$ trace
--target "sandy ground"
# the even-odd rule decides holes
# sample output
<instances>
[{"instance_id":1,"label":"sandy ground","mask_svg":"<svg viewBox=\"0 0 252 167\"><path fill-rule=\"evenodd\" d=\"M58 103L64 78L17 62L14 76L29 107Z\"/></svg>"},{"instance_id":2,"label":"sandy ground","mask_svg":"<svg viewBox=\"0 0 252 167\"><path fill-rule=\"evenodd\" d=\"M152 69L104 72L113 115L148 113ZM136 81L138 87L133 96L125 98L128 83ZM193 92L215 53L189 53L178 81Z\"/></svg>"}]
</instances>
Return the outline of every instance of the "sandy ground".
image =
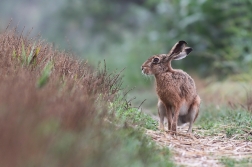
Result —
<instances>
[{"instance_id":1,"label":"sandy ground","mask_svg":"<svg viewBox=\"0 0 252 167\"><path fill-rule=\"evenodd\" d=\"M208 167L212 166L216 167L221 166L225 166L219 162L222 157L234 158L236 160L240 160L246 158L252 159L252 141L239 140L235 139L237 135L231 138L226 138L226 135L221 133L217 135L213 136L199 136L201 130L194 127L193 135L188 135L185 133L188 127L184 126L180 128L179 127L178 132L179 132L177 136L173 136L166 131L166 132L147 130L146 133L148 135L160 146L167 147L171 150L173 155L173 159L177 165L192 166ZM248 164L248 166L252 166L252 164ZM244 134L247 135L252 135L250 134Z\"/></svg>"}]
</instances>

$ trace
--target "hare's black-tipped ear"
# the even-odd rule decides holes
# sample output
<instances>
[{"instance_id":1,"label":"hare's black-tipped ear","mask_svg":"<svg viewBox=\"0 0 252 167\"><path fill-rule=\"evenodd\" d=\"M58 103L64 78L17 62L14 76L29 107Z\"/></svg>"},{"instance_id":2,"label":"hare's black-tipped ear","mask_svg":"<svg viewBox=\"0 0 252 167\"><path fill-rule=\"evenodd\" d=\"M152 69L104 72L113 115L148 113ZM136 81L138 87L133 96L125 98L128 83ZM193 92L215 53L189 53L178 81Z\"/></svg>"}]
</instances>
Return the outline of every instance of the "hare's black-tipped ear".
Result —
<instances>
[{"instance_id":1,"label":"hare's black-tipped ear","mask_svg":"<svg viewBox=\"0 0 252 167\"><path fill-rule=\"evenodd\" d=\"M180 41L176 43L172 48L168 54L168 56L171 56L176 55L183 51L187 43L184 41Z\"/></svg>"},{"instance_id":2,"label":"hare's black-tipped ear","mask_svg":"<svg viewBox=\"0 0 252 167\"><path fill-rule=\"evenodd\" d=\"M190 47L186 47L185 50L186 54L188 55L193 49Z\"/></svg>"},{"instance_id":3,"label":"hare's black-tipped ear","mask_svg":"<svg viewBox=\"0 0 252 167\"><path fill-rule=\"evenodd\" d=\"M187 55L188 57L188 55L193 49L189 47L185 47L181 52L173 57L173 60L179 60L185 58Z\"/></svg>"}]
</instances>

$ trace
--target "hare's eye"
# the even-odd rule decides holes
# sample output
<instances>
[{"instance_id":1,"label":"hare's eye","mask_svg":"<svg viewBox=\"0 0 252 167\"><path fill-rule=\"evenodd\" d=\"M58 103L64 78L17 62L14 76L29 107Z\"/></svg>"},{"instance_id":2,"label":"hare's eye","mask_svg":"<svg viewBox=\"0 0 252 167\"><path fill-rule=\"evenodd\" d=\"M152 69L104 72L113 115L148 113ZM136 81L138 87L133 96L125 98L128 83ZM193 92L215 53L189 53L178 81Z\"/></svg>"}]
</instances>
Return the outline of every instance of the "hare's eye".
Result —
<instances>
[{"instance_id":1,"label":"hare's eye","mask_svg":"<svg viewBox=\"0 0 252 167\"><path fill-rule=\"evenodd\" d=\"M158 63L159 62L159 58L154 58L153 61L153 63Z\"/></svg>"}]
</instances>

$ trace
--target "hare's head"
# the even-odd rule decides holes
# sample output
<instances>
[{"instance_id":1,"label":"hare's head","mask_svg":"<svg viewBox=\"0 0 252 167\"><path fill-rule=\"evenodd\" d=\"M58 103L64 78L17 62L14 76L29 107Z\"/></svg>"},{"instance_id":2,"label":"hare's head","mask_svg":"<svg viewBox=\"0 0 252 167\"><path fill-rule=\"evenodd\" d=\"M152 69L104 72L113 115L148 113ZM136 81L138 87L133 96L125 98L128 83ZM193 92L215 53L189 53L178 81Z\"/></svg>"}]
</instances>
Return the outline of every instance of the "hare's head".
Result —
<instances>
[{"instance_id":1,"label":"hare's head","mask_svg":"<svg viewBox=\"0 0 252 167\"><path fill-rule=\"evenodd\" d=\"M192 50L192 48L186 46L187 43L184 41L179 41L174 45L168 54L163 54L155 55L151 57L146 61L145 61L141 67L143 73L147 75L154 75L159 73L166 72L171 69L170 62L173 60L179 60L185 58Z\"/></svg>"},{"instance_id":2,"label":"hare's head","mask_svg":"<svg viewBox=\"0 0 252 167\"><path fill-rule=\"evenodd\" d=\"M158 73L160 73L160 71L164 71L168 69L167 68L164 63L166 62L167 56L166 54L158 54L160 55L155 55L151 57L146 61L143 63L142 68L142 73L146 74L147 75L154 75Z\"/></svg>"}]
</instances>

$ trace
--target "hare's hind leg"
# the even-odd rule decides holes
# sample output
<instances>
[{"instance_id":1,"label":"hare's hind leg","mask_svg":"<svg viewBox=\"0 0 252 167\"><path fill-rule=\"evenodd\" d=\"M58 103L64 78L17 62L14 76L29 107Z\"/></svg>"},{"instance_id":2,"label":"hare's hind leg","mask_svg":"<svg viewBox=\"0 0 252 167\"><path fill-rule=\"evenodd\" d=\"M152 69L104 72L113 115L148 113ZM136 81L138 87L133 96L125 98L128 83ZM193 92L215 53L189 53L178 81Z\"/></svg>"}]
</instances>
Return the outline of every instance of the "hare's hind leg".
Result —
<instances>
[{"instance_id":1,"label":"hare's hind leg","mask_svg":"<svg viewBox=\"0 0 252 167\"><path fill-rule=\"evenodd\" d=\"M190 108L190 110L188 114L189 123L189 127L187 133L192 133L192 126L198 116L199 112L200 105L200 101L201 101L199 96L197 94L197 96L192 104Z\"/></svg>"},{"instance_id":2,"label":"hare's hind leg","mask_svg":"<svg viewBox=\"0 0 252 167\"><path fill-rule=\"evenodd\" d=\"M166 108L162 101L159 100L158 103L158 108L159 120L160 118L159 122L159 126L160 130L164 131L165 130L164 127L164 119L166 115Z\"/></svg>"}]
</instances>

